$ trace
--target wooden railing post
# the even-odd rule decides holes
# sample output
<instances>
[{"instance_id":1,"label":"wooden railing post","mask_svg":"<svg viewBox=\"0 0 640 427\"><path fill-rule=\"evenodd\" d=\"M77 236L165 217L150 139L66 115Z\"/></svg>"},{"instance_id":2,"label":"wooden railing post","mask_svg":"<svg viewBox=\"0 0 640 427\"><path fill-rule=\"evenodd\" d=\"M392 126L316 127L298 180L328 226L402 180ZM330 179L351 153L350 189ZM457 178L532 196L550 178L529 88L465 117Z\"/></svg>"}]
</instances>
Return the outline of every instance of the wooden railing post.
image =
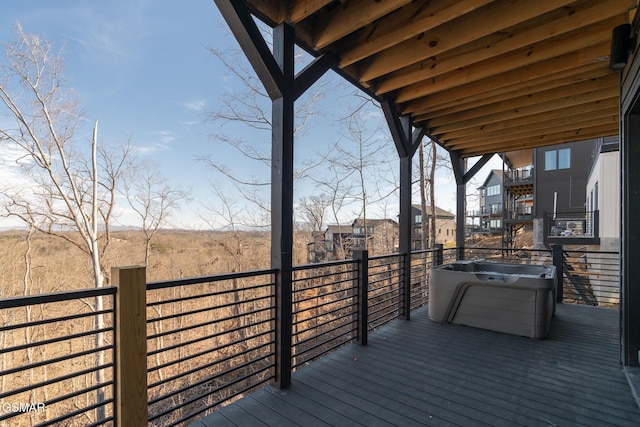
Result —
<instances>
[{"instance_id":1,"label":"wooden railing post","mask_svg":"<svg viewBox=\"0 0 640 427\"><path fill-rule=\"evenodd\" d=\"M146 299L146 268L138 267L114 267L111 272L112 282L117 289L115 302L116 344L116 422L118 427L148 426L147 369Z\"/></svg>"},{"instance_id":2,"label":"wooden railing post","mask_svg":"<svg viewBox=\"0 0 640 427\"><path fill-rule=\"evenodd\" d=\"M552 251L553 265L555 266L556 270L557 285L556 292L556 303L563 303L563 281L564 271L563 273L564 266L563 249L562 245L555 244L551 245Z\"/></svg>"},{"instance_id":3,"label":"wooden railing post","mask_svg":"<svg viewBox=\"0 0 640 427\"><path fill-rule=\"evenodd\" d=\"M368 339L368 251L364 250L355 250L353 258L357 263L357 269L354 280L358 282L356 284L357 288L357 342L361 345L367 345Z\"/></svg>"}]
</instances>

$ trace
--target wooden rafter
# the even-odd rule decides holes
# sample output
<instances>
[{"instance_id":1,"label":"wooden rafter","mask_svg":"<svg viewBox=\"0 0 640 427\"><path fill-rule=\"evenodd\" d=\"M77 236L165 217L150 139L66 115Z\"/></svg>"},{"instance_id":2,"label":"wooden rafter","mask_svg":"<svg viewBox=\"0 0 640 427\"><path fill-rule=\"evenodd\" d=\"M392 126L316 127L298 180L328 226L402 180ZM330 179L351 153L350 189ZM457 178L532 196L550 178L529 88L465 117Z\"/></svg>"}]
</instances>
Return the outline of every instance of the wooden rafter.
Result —
<instances>
[{"instance_id":1,"label":"wooden rafter","mask_svg":"<svg viewBox=\"0 0 640 427\"><path fill-rule=\"evenodd\" d=\"M316 56L331 54L333 68L379 100L391 103L399 115L411 115L413 126L422 127L444 147L465 156L546 145L614 134L618 132L616 107L619 100L619 73L608 67L612 28L629 20L629 9L636 3L631 0L557 0L551 1L505 0L245 0L246 4L256 15L273 25L284 21L294 25L297 43Z\"/></svg>"}]
</instances>

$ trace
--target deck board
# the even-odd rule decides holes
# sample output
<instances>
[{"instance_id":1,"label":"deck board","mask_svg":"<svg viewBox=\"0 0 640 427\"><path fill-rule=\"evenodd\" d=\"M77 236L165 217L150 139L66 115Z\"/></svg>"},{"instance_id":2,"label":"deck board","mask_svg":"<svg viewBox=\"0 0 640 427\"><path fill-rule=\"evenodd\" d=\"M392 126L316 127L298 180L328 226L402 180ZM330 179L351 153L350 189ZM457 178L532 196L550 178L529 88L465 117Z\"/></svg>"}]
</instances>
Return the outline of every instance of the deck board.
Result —
<instances>
[{"instance_id":1,"label":"deck board","mask_svg":"<svg viewBox=\"0 0 640 427\"><path fill-rule=\"evenodd\" d=\"M192 426L279 426L283 425L322 426L410 426L414 425L457 426L551 426L640 426L640 412L619 362L618 311L600 308L563 304L558 306L549 337L545 340L537 340L457 325L430 322L426 308L413 312L411 321L397 320L371 333L368 346L348 345L294 372L290 389L281 390L268 386L199 420Z\"/></svg>"}]
</instances>

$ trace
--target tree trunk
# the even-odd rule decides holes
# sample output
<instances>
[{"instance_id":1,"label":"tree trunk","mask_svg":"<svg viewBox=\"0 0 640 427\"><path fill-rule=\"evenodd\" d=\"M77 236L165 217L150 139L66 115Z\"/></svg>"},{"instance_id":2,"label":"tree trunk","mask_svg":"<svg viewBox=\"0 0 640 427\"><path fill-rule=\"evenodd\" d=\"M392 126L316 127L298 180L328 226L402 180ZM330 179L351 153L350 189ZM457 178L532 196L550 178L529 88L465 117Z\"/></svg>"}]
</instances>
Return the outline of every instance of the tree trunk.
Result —
<instances>
[{"instance_id":1,"label":"tree trunk","mask_svg":"<svg viewBox=\"0 0 640 427\"><path fill-rule=\"evenodd\" d=\"M431 141L431 153L430 176L429 180L430 184L429 191L430 191L431 217L431 230L430 247L431 249L435 248L436 240L436 222L437 218L436 215L435 192L435 174L437 163L437 156L436 145L435 141Z\"/></svg>"}]
</instances>

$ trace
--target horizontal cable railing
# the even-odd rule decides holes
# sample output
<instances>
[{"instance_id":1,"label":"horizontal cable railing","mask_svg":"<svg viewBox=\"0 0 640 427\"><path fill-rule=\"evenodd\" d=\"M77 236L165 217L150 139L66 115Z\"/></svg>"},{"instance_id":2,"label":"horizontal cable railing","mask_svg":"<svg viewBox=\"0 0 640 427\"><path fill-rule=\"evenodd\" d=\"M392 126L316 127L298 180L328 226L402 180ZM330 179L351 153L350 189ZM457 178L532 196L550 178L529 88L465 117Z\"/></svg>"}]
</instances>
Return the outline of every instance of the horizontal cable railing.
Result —
<instances>
[{"instance_id":1,"label":"horizontal cable railing","mask_svg":"<svg viewBox=\"0 0 640 427\"><path fill-rule=\"evenodd\" d=\"M353 260L347 260L293 267L293 300L292 365L294 369L303 365L351 341L356 338L357 288L357 262Z\"/></svg>"},{"instance_id":2,"label":"horizontal cable railing","mask_svg":"<svg viewBox=\"0 0 640 427\"><path fill-rule=\"evenodd\" d=\"M275 313L274 300L275 294L274 271L265 270L190 279L148 283L147 288L147 321L149 424L160 426L186 425L196 417L232 399L272 381L275 374L275 356L274 329Z\"/></svg>"},{"instance_id":3,"label":"horizontal cable railing","mask_svg":"<svg viewBox=\"0 0 640 427\"><path fill-rule=\"evenodd\" d=\"M598 251L550 249L450 248L412 252L409 257L399 254L369 257L367 251L357 251L356 259L301 266L292 268L292 329L276 330L276 270L263 270L170 281L145 283L144 272L139 282L142 343L146 343L146 368L144 352L140 352L143 382L146 374L147 388L142 390L140 407L148 410L149 425L181 426L276 379L277 334L291 334L291 368L297 369L354 340L365 344L367 334L392 320L405 315L404 306L414 310L429 303L429 272L434 266L462 259L527 264L561 266L563 277L561 295L565 301L611 307L619 306L619 253ZM0 425L114 425L130 403L116 400L116 385L121 387L126 381L116 375L116 366L121 370L125 346L115 347L116 335L131 333L124 307L128 304L123 292L133 283L113 282L117 287L14 298L0 300L0 405ZM410 273L409 283L405 285L405 274ZM407 288L410 301L405 300Z\"/></svg>"},{"instance_id":4,"label":"horizontal cable railing","mask_svg":"<svg viewBox=\"0 0 640 427\"><path fill-rule=\"evenodd\" d=\"M572 303L594 305L612 308L619 308L620 298L620 260L618 252L601 252L582 250L564 250L564 286L563 301Z\"/></svg>"},{"instance_id":5,"label":"horizontal cable railing","mask_svg":"<svg viewBox=\"0 0 640 427\"><path fill-rule=\"evenodd\" d=\"M552 251L548 249L542 249L536 250L530 249L502 248L477 248L464 248L464 259L468 260L481 259L486 261L497 262L542 265L553 265Z\"/></svg>"},{"instance_id":6,"label":"horizontal cable railing","mask_svg":"<svg viewBox=\"0 0 640 427\"><path fill-rule=\"evenodd\" d=\"M368 330L371 331L399 317L403 314L402 310L403 290L402 284L403 276L403 257L399 255L384 255L369 258L368 271Z\"/></svg>"},{"instance_id":7,"label":"horizontal cable railing","mask_svg":"<svg viewBox=\"0 0 640 427\"><path fill-rule=\"evenodd\" d=\"M436 248L432 250L424 250L411 253L411 311L428 304L429 300L429 273L432 266L436 265L440 262L439 257L439 252Z\"/></svg>"},{"instance_id":8,"label":"horizontal cable railing","mask_svg":"<svg viewBox=\"0 0 640 427\"><path fill-rule=\"evenodd\" d=\"M12 298L0 300L0 415L0 425L46 425L83 426L114 425L115 378L114 371L114 295L117 289L110 287Z\"/></svg>"},{"instance_id":9,"label":"horizontal cable railing","mask_svg":"<svg viewBox=\"0 0 640 427\"><path fill-rule=\"evenodd\" d=\"M582 304L600 306L611 308L619 308L620 292L620 258L618 252L594 251L583 249L564 249L557 245L562 255L557 263L556 268L561 270L562 276L562 301L568 303ZM464 248L462 258L466 260L482 260L496 262L514 263L540 265L554 265L553 249L475 248ZM455 261L452 256L446 262Z\"/></svg>"}]
</instances>

